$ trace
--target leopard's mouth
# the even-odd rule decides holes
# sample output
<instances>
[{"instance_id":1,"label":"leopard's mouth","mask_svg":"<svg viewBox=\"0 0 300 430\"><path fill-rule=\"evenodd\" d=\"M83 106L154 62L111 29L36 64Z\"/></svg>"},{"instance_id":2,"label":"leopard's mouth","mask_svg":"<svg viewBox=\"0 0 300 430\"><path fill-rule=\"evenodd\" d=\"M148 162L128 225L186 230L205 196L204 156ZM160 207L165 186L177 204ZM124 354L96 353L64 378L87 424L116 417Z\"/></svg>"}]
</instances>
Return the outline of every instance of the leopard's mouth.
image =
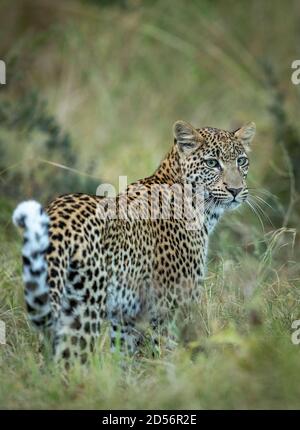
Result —
<instances>
[{"instance_id":1,"label":"leopard's mouth","mask_svg":"<svg viewBox=\"0 0 300 430\"><path fill-rule=\"evenodd\" d=\"M248 198L248 194L247 194L236 197L232 197L229 202L225 203L225 207L226 205L227 209L232 210L236 209L241 205L246 202L247 198Z\"/></svg>"},{"instance_id":2,"label":"leopard's mouth","mask_svg":"<svg viewBox=\"0 0 300 430\"><path fill-rule=\"evenodd\" d=\"M230 210L238 208L243 202L244 201L240 201L233 199L232 200L229 204L228 207L228 209L232 209Z\"/></svg>"},{"instance_id":3,"label":"leopard's mouth","mask_svg":"<svg viewBox=\"0 0 300 430\"><path fill-rule=\"evenodd\" d=\"M227 197L229 196L224 197L218 196L213 193L214 192L208 191L207 190L205 197L205 199L207 206L212 207L221 208L225 210L228 209L235 209L237 208L243 203L247 200L248 195L241 196L235 197Z\"/></svg>"}]
</instances>

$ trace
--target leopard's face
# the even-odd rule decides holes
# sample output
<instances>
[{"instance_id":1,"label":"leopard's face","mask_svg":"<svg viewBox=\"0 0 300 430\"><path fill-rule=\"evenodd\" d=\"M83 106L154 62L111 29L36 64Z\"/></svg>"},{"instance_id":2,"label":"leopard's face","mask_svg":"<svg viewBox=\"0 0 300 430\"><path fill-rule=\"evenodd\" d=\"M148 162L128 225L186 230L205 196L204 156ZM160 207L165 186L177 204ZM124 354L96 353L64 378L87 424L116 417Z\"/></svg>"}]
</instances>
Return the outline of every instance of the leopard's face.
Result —
<instances>
[{"instance_id":1,"label":"leopard's face","mask_svg":"<svg viewBox=\"0 0 300 430\"><path fill-rule=\"evenodd\" d=\"M248 195L248 190L246 180L249 167L249 160L244 145L228 133L215 133L210 131L213 140L197 150L195 155L199 158L199 162L198 179L203 186L206 199L210 200L218 206L228 209L236 208L240 204L245 201ZM190 164L189 159L186 164Z\"/></svg>"},{"instance_id":2,"label":"leopard's face","mask_svg":"<svg viewBox=\"0 0 300 430\"><path fill-rule=\"evenodd\" d=\"M178 149L182 171L185 181L198 186L198 189L203 191L206 203L224 209L234 209L247 199L248 194L248 190L246 182L249 166L248 152L250 143L255 133L255 124L251 123L233 132L226 131L208 127L197 129L193 128L190 124L180 121L175 124L174 130L176 142Z\"/></svg>"}]
</instances>

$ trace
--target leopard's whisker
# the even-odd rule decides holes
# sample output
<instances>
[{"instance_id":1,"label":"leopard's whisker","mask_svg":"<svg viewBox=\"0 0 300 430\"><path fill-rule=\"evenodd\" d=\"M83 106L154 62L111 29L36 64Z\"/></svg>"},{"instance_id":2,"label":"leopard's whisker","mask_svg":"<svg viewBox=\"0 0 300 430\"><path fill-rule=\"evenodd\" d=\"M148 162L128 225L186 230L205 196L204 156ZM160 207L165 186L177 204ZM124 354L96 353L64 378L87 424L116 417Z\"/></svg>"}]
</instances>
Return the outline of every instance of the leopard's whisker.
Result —
<instances>
[{"instance_id":1,"label":"leopard's whisker","mask_svg":"<svg viewBox=\"0 0 300 430\"><path fill-rule=\"evenodd\" d=\"M279 198L274 194L267 190L263 188L260 188L248 187L248 190L251 191L255 191L256 193L260 193L264 195L272 198L276 200Z\"/></svg>"},{"instance_id":2,"label":"leopard's whisker","mask_svg":"<svg viewBox=\"0 0 300 430\"><path fill-rule=\"evenodd\" d=\"M272 226L273 228L274 226L273 224L272 221L268 215L263 209L259 203L260 202L258 202L254 200L254 196L250 196L250 199L252 202L252 203L257 209L265 218ZM251 199L252 198L252 201Z\"/></svg>"},{"instance_id":3,"label":"leopard's whisker","mask_svg":"<svg viewBox=\"0 0 300 430\"><path fill-rule=\"evenodd\" d=\"M214 200L215 199L211 198L207 201L208 204L206 208L205 206L205 214L208 214L211 208L212 208L214 204Z\"/></svg>"},{"instance_id":4,"label":"leopard's whisker","mask_svg":"<svg viewBox=\"0 0 300 430\"><path fill-rule=\"evenodd\" d=\"M252 195L250 196L259 200L266 205L271 209L274 211L274 209L266 200L259 196L255 195Z\"/></svg>"},{"instance_id":5,"label":"leopard's whisker","mask_svg":"<svg viewBox=\"0 0 300 430\"><path fill-rule=\"evenodd\" d=\"M253 205L248 199L246 202L253 212L257 217L259 220L262 227L263 231L265 231L264 225L260 215L259 214Z\"/></svg>"}]
</instances>

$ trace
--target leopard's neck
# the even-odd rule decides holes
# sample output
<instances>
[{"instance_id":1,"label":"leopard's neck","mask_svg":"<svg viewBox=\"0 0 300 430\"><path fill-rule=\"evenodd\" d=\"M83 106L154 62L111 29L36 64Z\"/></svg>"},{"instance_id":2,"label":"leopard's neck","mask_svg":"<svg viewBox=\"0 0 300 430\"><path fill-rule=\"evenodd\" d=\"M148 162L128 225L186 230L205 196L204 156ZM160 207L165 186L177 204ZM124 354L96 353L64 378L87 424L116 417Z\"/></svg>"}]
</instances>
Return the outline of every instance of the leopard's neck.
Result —
<instances>
[{"instance_id":1,"label":"leopard's neck","mask_svg":"<svg viewBox=\"0 0 300 430\"><path fill-rule=\"evenodd\" d=\"M224 211L222 208L214 207L205 212L204 225L205 225L208 232L208 234L212 233L214 229L220 220L223 215Z\"/></svg>"},{"instance_id":2,"label":"leopard's neck","mask_svg":"<svg viewBox=\"0 0 300 430\"><path fill-rule=\"evenodd\" d=\"M170 185L181 184L183 187L186 183L183 177L183 173L181 168L179 155L176 144L174 144L169 152L166 156L162 161L152 177L155 182L167 184ZM207 231L208 235L213 232L214 229L223 215L224 211L221 207L211 206L209 202L204 200L204 217L202 223L202 227Z\"/></svg>"},{"instance_id":3,"label":"leopard's neck","mask_svg":"<svg viewBox=\"0 0 300 430\"><path fill-rule=\"evenodd\" d=\"M171 149L162 161L159 166L156 170L153 176L156 180L160 183L170 184L183 183L182 171L181 167L180 162L177 146L174 144Z\"/></svg>"}]
</instances>

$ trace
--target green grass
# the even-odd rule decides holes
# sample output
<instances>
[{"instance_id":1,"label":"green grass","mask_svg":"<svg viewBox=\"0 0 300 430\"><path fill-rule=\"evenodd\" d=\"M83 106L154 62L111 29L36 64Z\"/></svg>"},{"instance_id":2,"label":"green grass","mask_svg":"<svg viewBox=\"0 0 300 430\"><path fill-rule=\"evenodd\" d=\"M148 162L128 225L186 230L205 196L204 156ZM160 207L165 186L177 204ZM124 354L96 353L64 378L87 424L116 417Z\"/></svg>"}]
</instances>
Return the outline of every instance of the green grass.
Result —
<instances>
[{"instance_id":1,"label":"green grass","mask_svg":"<svg viewBox=\"0 0 300 430\"><path fill-rule=\"evenodd\" d=\"M289 201L295 198L290 192L294 179L282 150L276 131L287 125L278 109L278 103L295 131L299 133L298 115L300 104L299 89L290 82L290 64L297 56L299 9L296 1L287 2L255 0L251 2L190 0L127 1L129 8L102 7L95 1L36 2L21 0L13 12L8 0L0 4L0 57L8 60L9 86L1 87L0 120L0 317L7 325L7 345L0 345L0 408L172 408L246 408L300 408L300 370L299 347L291 342L292 321L300 319L299 260L299 210L295 204L286 228L282 228ZM24 305L20 255L21 238L11 224L11 212L20 199L34 197L43 203L63 192L92 191L101 180L117 184L119 175L127 175L129 182L152 173L172 142L171 125L178 119L185 119L199 127L207 125L232 129L247 121L256 121L258 132L253 147L249 182L253 193L267 200L262 210L273 220L275 227L261 214L264 230L255 215L246 207L225 217L212 238L207 276L200 307L191 311L174 329L178 337L178 347L172 352L162 346L161 357L153 359L146 349L140 358L129 359L121 365L119 357L110 355L106 330L98 345L99 350L89 369L74 368L65 379L40 350L40 340L27 321ZM279 81L278 88L268 85L264 64L270 65ZM284 100L274 102L276 90L283 92ZM64 137L66 132L71 139L67 146ZM300 155L296 145L294 162ZM63 170L57 163L73 171Z\"/></svg>"}]
</instances>

